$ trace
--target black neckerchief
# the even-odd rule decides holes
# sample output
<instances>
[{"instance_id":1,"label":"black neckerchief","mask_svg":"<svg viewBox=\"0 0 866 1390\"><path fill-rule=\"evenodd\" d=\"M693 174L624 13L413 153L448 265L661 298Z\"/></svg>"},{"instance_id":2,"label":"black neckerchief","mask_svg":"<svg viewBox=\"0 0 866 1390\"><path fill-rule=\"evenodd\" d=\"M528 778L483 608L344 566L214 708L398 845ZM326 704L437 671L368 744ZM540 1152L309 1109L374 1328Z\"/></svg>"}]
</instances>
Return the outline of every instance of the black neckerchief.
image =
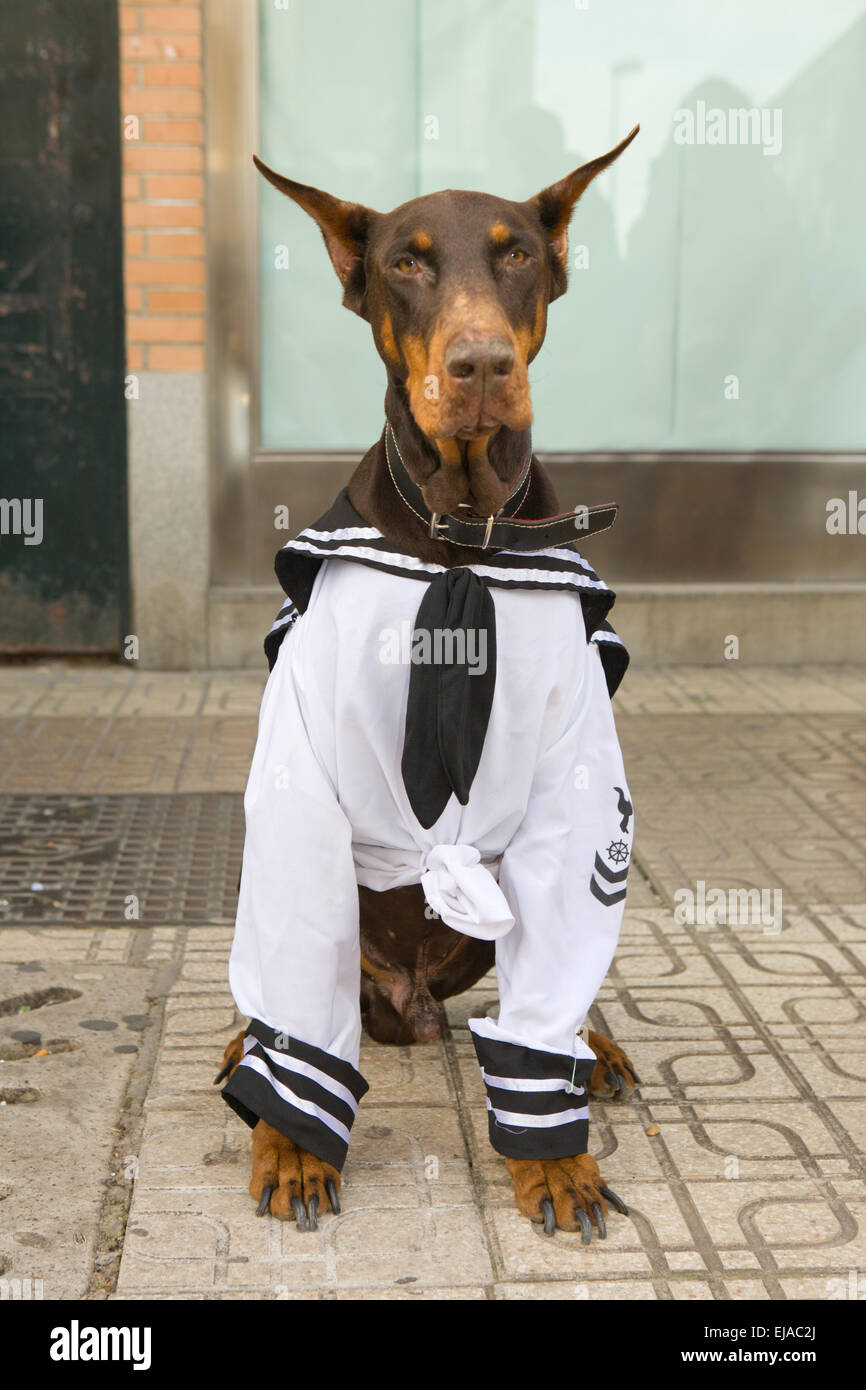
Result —
<instances>
[{"instance_id":1,"label":"black neckerchief","mask_svg":"<svg viewBox=\"0 0 866 1390\"><path fill-rule=\"evenodd\" d=\"M433 513L426 505L420 488L411 477L402 459L393 426L386 421L385 434L386 462L396 491L410 511L424 523L431 539L447 540L453 544L484 550L489 547L512 551L530 551L573 543L581 537L610 528L615 523L617 504L602 504L591 507L583 507L542 519L522 519L516 516L528 490L532 457L531 447L517 483L500 512L487 518L480 517L461 504L463 515Z\"/></svg>"}]
</instances>

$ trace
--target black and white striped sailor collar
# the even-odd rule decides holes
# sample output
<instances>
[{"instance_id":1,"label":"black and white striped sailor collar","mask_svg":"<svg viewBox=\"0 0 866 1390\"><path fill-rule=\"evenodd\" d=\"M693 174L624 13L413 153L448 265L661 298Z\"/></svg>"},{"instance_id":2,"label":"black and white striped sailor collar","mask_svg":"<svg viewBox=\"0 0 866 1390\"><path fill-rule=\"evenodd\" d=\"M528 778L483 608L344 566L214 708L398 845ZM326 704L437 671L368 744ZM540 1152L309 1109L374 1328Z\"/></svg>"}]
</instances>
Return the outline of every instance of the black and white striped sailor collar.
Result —
<instances>
[{"instance_id":1,"label":"black and white striped sailor collar","mask_svg":"<svg viewBox=\"0 0 866 1390\"><path fill-rule=\"evenodd\" d=\"M397 575L430 582L447 568L403 553L376 528L368 525L352 506L344 488L329 511L319 521L304 530L277 553L274 570L287 597L263 643L269 666L272 670L282 641L297 619L306 611L322 562L337 557ZM610 695L614 694L629 663L628 653L607 619L616 595L570 544L530 552L492 551L467 566L493 587L572 592L580 601L587 640L598 644Z\"/></svg>"},{"instance_id":2,"label":"black and white striped sailor collar","mask_svg":"<svg viewBox=\"0 0 866 1390\"><path fill-rule=\"evenodd\" d=\"M331 508L322 518L285 545L276 557L275 570L282 587L303 612L309 596L302 572L310 563L330 558L344 558L388 572L429 582L433 577L446 571L447 567L403 553L375 527L371 526L355 511L344 488ZM601 620L612 605L615 594L576 550L568 544L531 551L508 551L474 552L479 557L467 562L466 566L493 586L559 590L574 589L596 598Z\"/></svg>"}]
</instances>

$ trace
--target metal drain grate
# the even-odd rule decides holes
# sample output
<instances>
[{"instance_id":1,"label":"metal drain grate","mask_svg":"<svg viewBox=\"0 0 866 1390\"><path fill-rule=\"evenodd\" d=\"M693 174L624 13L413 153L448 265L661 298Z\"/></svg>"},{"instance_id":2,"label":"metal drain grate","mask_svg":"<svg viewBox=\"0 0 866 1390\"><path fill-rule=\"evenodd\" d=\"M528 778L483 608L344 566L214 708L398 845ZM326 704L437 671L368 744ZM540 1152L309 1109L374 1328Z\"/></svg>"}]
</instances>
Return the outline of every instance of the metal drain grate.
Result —
<instances>
[{"instance_id":1,"label":"metal drain grate","mask_svg":"<svg viewBox=\"0 0 866 1390\"><path fill-rule=\"evenodd\" d=\"M243 796L215 793L179 795L80 796L0 796L0 923L120 923L147 926L163 923L233 923L237 904L237 884L244 839Z\"/></svg>"}]
</instances>

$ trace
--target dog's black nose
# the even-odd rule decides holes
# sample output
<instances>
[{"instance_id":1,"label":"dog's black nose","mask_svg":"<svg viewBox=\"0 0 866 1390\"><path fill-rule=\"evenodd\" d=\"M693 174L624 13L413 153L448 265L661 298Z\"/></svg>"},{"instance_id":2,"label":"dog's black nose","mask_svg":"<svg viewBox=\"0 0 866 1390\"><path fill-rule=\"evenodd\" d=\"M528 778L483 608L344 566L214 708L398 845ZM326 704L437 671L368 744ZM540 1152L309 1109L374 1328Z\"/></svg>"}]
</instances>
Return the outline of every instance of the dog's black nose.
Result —
<instances>
[{"instance_id":1,"label":"dog's black nose","mask_svg":"<svg viewBox=\"0 0 866 1390\"><path fill-rule=\"evenodd\" d=\"M485 377L507 377L514 369L514 350L503 337L473 338L464 335L451 344L445 354L445 367L451 377L463 381L480 380Z\"/></svg>"}]
</instances>

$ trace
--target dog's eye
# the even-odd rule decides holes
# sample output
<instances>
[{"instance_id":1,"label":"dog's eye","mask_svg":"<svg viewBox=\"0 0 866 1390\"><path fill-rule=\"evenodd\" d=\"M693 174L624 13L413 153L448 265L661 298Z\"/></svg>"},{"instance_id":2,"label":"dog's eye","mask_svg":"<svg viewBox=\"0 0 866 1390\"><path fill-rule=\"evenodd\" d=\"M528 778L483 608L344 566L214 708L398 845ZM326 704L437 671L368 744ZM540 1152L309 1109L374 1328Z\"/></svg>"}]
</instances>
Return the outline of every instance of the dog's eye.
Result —
<instances>
[{"instance_id":1,"label":"dog's eye","mask_svg":"<svg viewBox=\"0 0 866 1390\"><path fill-rule=\"evenodd\" d=\"M415 275L420 273L421 268L419 263L413 256L402 256L396 263L395 268L405 275Z\"/></svg>"},{"instance_id":2,"label":"dog's eye","mask_svg":"<svg viewBox=\"0 0 866 1390\"><path fill-rule=\"evenodd\" d=\"M507 259L510 264L517 265L521 264L528 260L528 253L519 248L513 248L509 253Z\"/></svg>"}]
</instances>

